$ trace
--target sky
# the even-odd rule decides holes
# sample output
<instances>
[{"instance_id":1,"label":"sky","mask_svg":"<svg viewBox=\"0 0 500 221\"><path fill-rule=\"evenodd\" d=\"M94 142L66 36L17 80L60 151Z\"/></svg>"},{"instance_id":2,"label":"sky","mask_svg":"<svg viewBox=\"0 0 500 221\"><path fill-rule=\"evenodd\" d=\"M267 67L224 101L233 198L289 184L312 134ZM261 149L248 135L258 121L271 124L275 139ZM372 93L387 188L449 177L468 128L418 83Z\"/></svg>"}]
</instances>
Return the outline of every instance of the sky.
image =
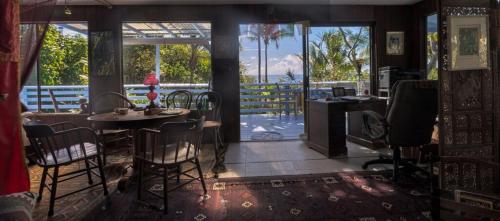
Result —
<instances>
[{"instance_id":1,"label":"sky","mask_svg":"<svg viewBox=\"0 0 500 221\"><path fill-rule=\"evenodd\" d=\"M284 38L279 41L279 48L276 48L274 43L270 43L268 50L268 75L283 75L289 67L298 77L303 74L302 60L296 55L302 55L302 37L298 30L301 26L296 25L293 37L288 37ZM240 51L240 61L246 66L248 75L257 76L258 74L258 41L253 41L241 34L240 39L240 43L242 48ZM264 45L262 42L262 69L261 71L263 77L264 75ZM240 25L240 29L242 33L247 29L248 25Z\"/></svg>"},{"instance_id":2,"label":"sky","mask_svg":"<svg viewBox=\"0 0 500 221\"><path fill-rule=\"evenodd\" d=\"M303 73L303 64L301 59L296 55L302 55L302 33L300 25L295 25L294 37L288 37L280 39L279 44L279 48L276 48L275 44L271 43L268 49L268 75L275 75L274 77L270 77L270 81L274 82L279 80L279 78L285 74L288 68L293 71L293 72L300 80ZM240 25L240 30L242 34L240 37L240 43L242 48L240 50L240 60L247 69L247 74L253 76L258 76L258 45L257 41L253 41L244 35L245 31L248 27L248 25ZM333 29L332 27L312 27L309 32L309 37L310 41L315 41L319 40L319 36L323 33ZM262 78L264 78L264 46L261 42L262 47L261 52L262 50Z\"/></svg>"}]
</instances>

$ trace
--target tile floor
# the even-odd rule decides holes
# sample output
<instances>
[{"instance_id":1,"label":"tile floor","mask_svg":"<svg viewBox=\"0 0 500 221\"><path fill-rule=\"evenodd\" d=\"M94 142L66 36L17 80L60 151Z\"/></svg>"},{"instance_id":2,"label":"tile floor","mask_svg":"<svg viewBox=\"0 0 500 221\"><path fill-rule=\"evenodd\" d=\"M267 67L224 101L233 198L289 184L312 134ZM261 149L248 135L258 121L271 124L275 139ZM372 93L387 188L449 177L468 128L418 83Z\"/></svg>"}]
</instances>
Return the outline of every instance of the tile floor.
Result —
<instances>
[{"instance_id":1,"label":"tile floor","mask_svg":"<svg viewBox=\"0 0 500 221\"><path fill-rule=\"evenodd\" d=\"M293 140L299 138L300 134L304 133L304 114L292 115L294 114L286 115L282 115L281 119L279 115L267 114L250 114L246 115L240 115L240 121L241 141L253 141L252 136L259 133L266 132L277 132L283 136L282 139L285 140Z\"/></svg>"},{"instance_id":2,"label":"tile floor","mask_svg":"<svg viewBox=\"0 0 500 221\"><path fill-rule=\"evenodd\" d=\"M231 143L228 148L225 159L227 172L220 174L220 177L240 177L261 176L284 175L309 174L348 171L362 171L361 165L366 161L378 158L379 152L387 152L388 149L373 150L348 142L348 156L335 159L329 159L325 156L307 147L303 141L298 140L296 141L257 142L251 142ZM368 168L371 170L377 170L390 169L389 165L375 165Z\"/></svg>"}]
</instances>

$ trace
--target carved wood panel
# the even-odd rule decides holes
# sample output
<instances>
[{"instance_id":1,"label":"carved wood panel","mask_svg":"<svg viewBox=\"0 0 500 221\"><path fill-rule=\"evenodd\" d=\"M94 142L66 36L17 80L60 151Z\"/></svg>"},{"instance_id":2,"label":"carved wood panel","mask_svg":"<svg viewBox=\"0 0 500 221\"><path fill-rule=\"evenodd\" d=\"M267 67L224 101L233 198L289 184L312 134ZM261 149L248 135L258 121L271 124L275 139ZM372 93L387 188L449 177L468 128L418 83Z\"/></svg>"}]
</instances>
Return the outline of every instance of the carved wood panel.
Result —
<instances>
[{"instance_id":1,"label":"carved wood panel","mask_svg":"<svg viewBox=\"0 0 500 221\"><path fill-rule=\"evenodd\" d=\"M440 169L441 189L447 190L462 189L473 191L490 192L495 191L495 184L499 171L490 167L484 167L485 164L480 164L475 161L460 161L448 160L446 156L467 158L492 162L498 160L498 152L494 136L495 132L494 117L494 101L495 73L490 69L481 70L453 71L448 71L448 45L447 38L448 31L447 20L448 16L490 15L492 10L487 7L476 7L446 6L449 1L444 1L440 10L440 58L441 62L440 69L440 154L443 158Z\"/></svg>"}]
</instances>

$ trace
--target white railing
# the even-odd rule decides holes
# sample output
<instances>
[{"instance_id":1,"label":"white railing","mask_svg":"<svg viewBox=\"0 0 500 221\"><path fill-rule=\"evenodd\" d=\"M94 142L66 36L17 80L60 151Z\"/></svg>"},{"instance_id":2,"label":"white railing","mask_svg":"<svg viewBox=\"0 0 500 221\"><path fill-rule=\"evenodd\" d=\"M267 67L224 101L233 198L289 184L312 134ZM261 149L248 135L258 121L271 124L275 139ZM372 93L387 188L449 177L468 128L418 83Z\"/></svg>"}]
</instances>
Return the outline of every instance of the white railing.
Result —
<instances>
[{"instance_id":1,"label":"white railing","mask_svg":"<svg viewBox=\"0 0 500 221\"><path fill-rule=\"evenodd\" d=\"M299 107L299 112L303 104L301 102L303 95L302 83L253 83L251 84L240 84L240 99L241 113L262 113L275 112L281 110L289 112L291 109ZM79 110L80 107L78 102L82 98L88 99L88 85L75 85L73 86L41 86L41 108L45 111L54 112L54 107L49 91L51 90L58 104L58 108L63 112L68 112L72 110ZM348 81L340 81L336 82L310 82L310 97L316 98L320 97L324 97L331 93L331 87L356 88L356 82ZM185 89L191 91L194 97L198 94L208 90L209 84L161 84L158 92L161 97L175 90ZM129 84L124 86L128 98L140 106L147 104L146 94L149 92L148 87L141 84ZM38 94L36 86L25 86L20 94L21 99L26 106L31 110L38 110Z\"/></svg>"}]
</instances>

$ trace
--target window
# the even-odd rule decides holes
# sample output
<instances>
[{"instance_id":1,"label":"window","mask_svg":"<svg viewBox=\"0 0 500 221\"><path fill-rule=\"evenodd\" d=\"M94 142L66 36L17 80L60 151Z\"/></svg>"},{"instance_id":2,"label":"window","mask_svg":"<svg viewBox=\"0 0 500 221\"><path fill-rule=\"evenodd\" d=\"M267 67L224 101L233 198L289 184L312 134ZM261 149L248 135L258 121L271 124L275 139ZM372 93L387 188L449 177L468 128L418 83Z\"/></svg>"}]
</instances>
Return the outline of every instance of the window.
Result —
<instances>
[{"instance_id":1,"label":"window","mask_svg":"<svg viewBox=\"0 0 500 221\"><path fill-rule=\"evenodd\" d=\"M434 80L438 79L438 61L439 63L438 54L438 47L437 18L437 14L433 14L428 16L427 15L426 24L427 29L426 38L426 43L427 65L427 79Z\"/></svg>"},{"instance_id":2,"label":"window","mask_svg":"<svg viewBox=\"0 0 500 221\"><path fill-rule=\"evenodd\" d=\"M147 73L155 72L160 82L158 103L161 98L174 90L182 89L190 90L195 97L197 93L208 90L212 78L211 63L211 23L173 23L163 22L161 23L123 23L122 27L123 41L123 72L124 86L129 98L140 105L144 105L148 103L145 95L147 92L143 83L144 78Z\"/></svg>"},{"instance_id":3,"label":"window","mask_svg":"<svg viewBox=\"0 0 500 221\"><path fill-rule=\"evenodd\" d=\"M358 94L368 94L370 90L370 83L369 83L371 68L371 51L370 26L355 26L339 27L331 26L329 27L311 27L310 29L308 46L309 48L310 92L310 96L314 98L322 98L326 96L330 96L331 91L331 87L341 87L355 89Z\"/></svg>"},{"instance_id":4,"label":"window","mask_svg":"<svg viewBox=\"0 0 500 221\"><path fill-rule=\"evenodd\" d=\"M87 23L57 23L55 24L49 24L36 65L26 85L21 92L21 101L28 106L29 111L52 112L78 112L80 107L79 102L80 99L88 99L88 50Z\"/></svg>"}]
</instances>

